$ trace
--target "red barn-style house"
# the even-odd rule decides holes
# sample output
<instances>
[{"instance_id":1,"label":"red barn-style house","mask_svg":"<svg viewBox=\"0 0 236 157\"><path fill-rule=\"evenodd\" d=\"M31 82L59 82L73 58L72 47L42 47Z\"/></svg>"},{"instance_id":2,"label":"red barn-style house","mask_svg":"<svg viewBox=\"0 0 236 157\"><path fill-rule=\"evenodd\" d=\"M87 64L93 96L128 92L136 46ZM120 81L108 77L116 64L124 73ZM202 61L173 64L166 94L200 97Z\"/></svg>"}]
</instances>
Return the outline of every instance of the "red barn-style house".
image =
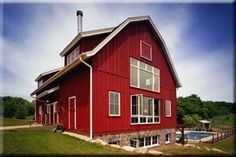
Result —
<instances>
[{"instance_id":1,"label":"red barn-style house","mask_svg":"<svg viewBox=\"0 0 236 157\"><path fill-rule=\"evenodd\" d=\"M99 138L109 143L116 143L120 145L128 145L134 147L148 147L171 143L175 143L176 113L176 89L181 86L173 64L164 41L150 17L146 16L132 17L128 18L116 27L82 32L82 19L83 13L77 10L78 28L78 34L63 50L60 54L64 59L64 67L40 74L36 80L38 83L38 87L31 95L35 97L36 101L35 119L37 123L41 123L45 125L50 125L62 123L66 130L89 136L92 139Z\"/></svg>"}]
</instances>

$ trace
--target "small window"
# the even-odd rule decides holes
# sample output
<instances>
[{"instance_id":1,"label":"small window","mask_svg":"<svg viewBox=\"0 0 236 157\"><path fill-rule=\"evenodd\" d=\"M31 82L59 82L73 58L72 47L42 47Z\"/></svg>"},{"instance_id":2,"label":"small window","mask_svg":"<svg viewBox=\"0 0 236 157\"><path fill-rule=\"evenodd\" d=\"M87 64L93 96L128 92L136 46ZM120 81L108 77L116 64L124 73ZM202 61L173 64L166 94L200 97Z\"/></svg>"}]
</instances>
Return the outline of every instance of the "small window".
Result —
<instances>
[{"instance_id":1,"label":"small window","mask_svg":"<svg viewBox=\"0 0 236 157\"><path fill-rule=\"evenodd\" d=\"M165 135L165 144L171 143L170 142L171 134L169 133Z\"/></svg>"},{"instance_id":2,"label":"small window","mask_svg":"<svg viewBox=\"0 0 236 157\"><path fill-rule=\"evenodd\" d=\"M42 115L42 106L39 106L39 114Z\"/></svg>"},{"instance_id":3,"label":"small window","mask_svg":"<svg viewBox=\"0 0 236 157\"><path fill-rule=\"evenodd\" d=\"M140 53L141 57L142 57L150 61L152 61L152 46L149 44L141 40L140 41Z\"/></svg>"},{"instance_id":4,"label":"small window","mask_svg":"<svg viewBox=\"0 0 236 157\"><path fill-rule=\"evenodd\" d=\"M120 116L120 93L116 92L113 92L109 91L109 116Z\"/></svg>"},{"instance_id":5,"label":"small window","mask_svg":"<svg viewBox=\"0 0 236 157\"><path fill-rule=\"evenodd\" d=\"M171 117L171 101L170 100L166 100L165 103L165 107L166 117Z\"/></svg>"}]
</instances>

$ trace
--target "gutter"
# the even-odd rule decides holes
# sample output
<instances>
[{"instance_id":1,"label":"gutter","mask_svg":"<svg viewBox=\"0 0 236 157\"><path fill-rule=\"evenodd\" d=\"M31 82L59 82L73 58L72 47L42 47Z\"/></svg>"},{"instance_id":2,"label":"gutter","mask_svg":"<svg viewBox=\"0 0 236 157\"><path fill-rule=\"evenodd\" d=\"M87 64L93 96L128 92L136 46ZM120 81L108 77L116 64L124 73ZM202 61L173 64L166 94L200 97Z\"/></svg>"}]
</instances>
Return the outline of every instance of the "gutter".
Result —
<instances>
[{"instance_id":1,"label":"gutter","mask_svg":"<svg viewBox=\"0 0 236 157\"><path fill-rule=\"evenodd\" d=\"M92 100L92 92L93 94L92 87L92 70L93 70L91 65L90 65L83 60L82 56L86 56L86 53L82 53L79 58L79 59L82 63L88 67L89 67L90 71L90 140L94 139L93 138L93 120L92 122L93 115L92 108L93 106L92 103L93 105Z\"/></svg>"}]
</instances>

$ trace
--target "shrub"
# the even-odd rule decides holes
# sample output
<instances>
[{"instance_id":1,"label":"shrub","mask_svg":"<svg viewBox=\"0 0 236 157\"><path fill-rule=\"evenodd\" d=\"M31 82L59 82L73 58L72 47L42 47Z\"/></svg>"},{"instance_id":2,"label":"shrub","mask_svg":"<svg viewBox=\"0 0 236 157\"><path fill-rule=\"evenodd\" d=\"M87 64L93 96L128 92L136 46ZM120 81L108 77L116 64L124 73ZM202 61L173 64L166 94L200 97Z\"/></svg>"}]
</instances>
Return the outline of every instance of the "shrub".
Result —
<instances>
[{"instance_id":1,"label":"shrub","mask_svg":"<svg viewBox=\"0 0 236 157\"><path fill-rule=\"evenodd\" d=\"M63 125L64 124L58 123L56 127L56 130L60 130L65 131L65 129Z\"/></svg>"}]
</instances>

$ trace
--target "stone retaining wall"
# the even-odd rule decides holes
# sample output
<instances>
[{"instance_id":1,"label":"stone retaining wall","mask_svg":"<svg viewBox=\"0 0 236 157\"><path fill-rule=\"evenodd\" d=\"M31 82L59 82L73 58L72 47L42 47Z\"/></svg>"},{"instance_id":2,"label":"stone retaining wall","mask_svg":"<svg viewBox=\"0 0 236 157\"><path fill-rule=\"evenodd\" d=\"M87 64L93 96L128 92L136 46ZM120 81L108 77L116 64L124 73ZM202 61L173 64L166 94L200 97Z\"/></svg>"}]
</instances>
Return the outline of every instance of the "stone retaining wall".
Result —
<instances>
[{"instance_id":1,"label":"stone retaining wall","mask_svg":"<svg viewBox=\"0 0 236 157\"><path fill-rule=\"evenodd\" d=\"M165 135L168 133L172 134L171 135L170 141L171 143L175 143L176 139L176 132L175 128L171 128L167 129L151 130L137 132L125 133L116 134L104 135L98 136L94 138L98 138L108 143L112 143L117 142L118 145L124 146L128 146L129 144L130 139L135 138L140 138L150 136L160 135L160 145L161 145L165 144Z\"/></svg>"}]
</instances>

